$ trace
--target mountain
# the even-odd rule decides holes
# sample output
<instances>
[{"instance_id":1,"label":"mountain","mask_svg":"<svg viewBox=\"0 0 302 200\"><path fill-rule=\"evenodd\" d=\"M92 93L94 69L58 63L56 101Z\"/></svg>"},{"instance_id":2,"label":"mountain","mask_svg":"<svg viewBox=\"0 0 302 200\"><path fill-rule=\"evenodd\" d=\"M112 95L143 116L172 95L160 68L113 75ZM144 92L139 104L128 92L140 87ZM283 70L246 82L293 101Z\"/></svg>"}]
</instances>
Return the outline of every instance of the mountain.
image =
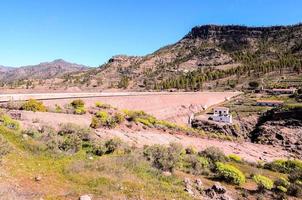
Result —
<instances>
[{"instance_id":1,"label":"mountain","mask_svg":"<svg viewBox=\"0 0 302 200\"><path fill-rule=\"evenodd\" d=\"M14 68L10 67L0 65L0 73L4 73L9 71L13 69Z\"/></svg>"},{"instance_id":2,"label":"mountain","mask_svg":"<svg viewBox=\"0 0 302 200\"><path fill-rule=\"evenodd\" d=\"M83 65L76 64L67 62L61 59L58 59L51 62L44 62L37 65L24 66L16 68L0 68L0 69L3 73L4 74L0 75L0 79L4 82L8 82L20 80L33 79L48 79L58 77L63 75L67 73L83 71L88 69L88 67Z\"/></svg>"},{"instance_id":3,"label":"mountain","mask_svg":"<svg viewBox=\"0 0 302 200\"><path fill-rule=\"evenodd\" d=\"M133 90L148 90L152 89L161 90L171 89L192 90L230 89L240 89L246 86L248 81L256 79L264 84L272 84L263 81L267 79L276 79L284 76L283 75L296 77L302 70L302 24L287 26L253 27L234 25L210 25L196 26L186 35L179 41L174 44L166 46L146 56L134 56L118 55L113 57L106 63L97 68L94 68L83 71L84 66L66 63L65 61L59 60L49 63L45 63L35 66L24 67L5 73L5 80L12 80L30 78L48 78L61 77L61 87L67 88L76 86L85 89L93 88L102 89L115 88ZM60 83L56 81L56 87L60 87ZM54 79L45 83L51 82L54 83Z\"/></svg>"},{"instance_id":4,"label":"mountain","mask_svg":"<svg viewBox=\"0 0 302 200\"><path fill-rule=\"evenodd\" d=\"M92 83L99 82L98 87L106 88L151 89L156 88L163 89L174 88L187 89L191 90L200 88L207 82L237 75L242 75L240 76L263 73L264 74L271 71L280 71L279 67L283 67L301 71L302 41L302 24L288 26L252 27L230 25L226 26L208 25L194 27L189 33L176 43L162 48L146 56L130 56L120 55L112 57L107 63L80 76L84 80L88 83ZM76 74L75 78L80 78ZM72 80L72 76L67 78Z\"/></svg>"}]
</instances>

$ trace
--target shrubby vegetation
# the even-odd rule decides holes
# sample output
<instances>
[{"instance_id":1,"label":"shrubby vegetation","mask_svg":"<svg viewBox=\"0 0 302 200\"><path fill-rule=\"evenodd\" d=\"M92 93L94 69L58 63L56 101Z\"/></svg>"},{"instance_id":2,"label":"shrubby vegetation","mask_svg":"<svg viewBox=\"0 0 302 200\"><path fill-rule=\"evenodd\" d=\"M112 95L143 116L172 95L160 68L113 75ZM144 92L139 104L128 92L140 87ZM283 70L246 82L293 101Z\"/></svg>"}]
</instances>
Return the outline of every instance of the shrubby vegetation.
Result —
<instances>
[{"instance_id":1,"label":"shrubby vegetation","mask_svg":"<svg viewBox=\"0 0 302 200\"><path fill-rule=\"evenodd\" d=\"M220 178L230 183L237 184L235 185L240 185L244 183L245 181L245 176L240 170L233 166L229 164L226 164L219 162L216 163L216 168L218 176L218 178Z\"/></svg>"},{"instance_id":2,"label":"shrubby vegetation","mask_svg":"<svg viewBox=\"0 0 302 200\"><path fill-rule=\"evenodd\" d=\"M275 171L281 172L284 173L290 173L296 171L302 171L302 161L300 160L275 160L275 161L268 163L265 164L264 167L265 168Z\"/></svg>"},{"instance_id":3,"label":"shrubby vegetation","mask_svg":"<svg viewBox=\"0 0 302 200\"><path fill-rule=\"evenodd\" d=\"M29 99L29 100L22 104L21 106L21 110L31 111L36 112L46 112L47 110L43 103L44 102L41 102L35 99Z\"/></svg>"},{"instance_id":4,"label":"shrubby vegetation","mask_svg":"<svg viewBox=\"0 0 302 200\"><path fill-rule=\"evenodd\" d=\"M0 112L0 125L2 124L4 126L10 129L17 130L21 129L20 128L20 126L19 122L11 118L10 116L6 114L1 114Z\"/></svg>"},{"instance_id":5,"label":"shrubby vegetation","mask_svg":"<svg viewBox=\"0 0 302 200\"><path fill-rule=\"evenodd\" d=\"M273 188L274 184L274 182L270 179L267 177L260 175L255 175L254 177L253 175L253 180L257 183L258 187L259 190L262 191L265 189L267 190L271 190Z\"/></svg>"},{"instance_id":6,"label":"shrubby vegetation","mask_svg":"<svg viewBox=\"0 0 302 200\"><path fill-rule=\"evenodd\" d=\"M78 114L81 115L86 113L85 104L83 100L79 99L75 100L74 100L69 104L73 107L74 111L74 114Z\"/></svg>"}]
</instances>

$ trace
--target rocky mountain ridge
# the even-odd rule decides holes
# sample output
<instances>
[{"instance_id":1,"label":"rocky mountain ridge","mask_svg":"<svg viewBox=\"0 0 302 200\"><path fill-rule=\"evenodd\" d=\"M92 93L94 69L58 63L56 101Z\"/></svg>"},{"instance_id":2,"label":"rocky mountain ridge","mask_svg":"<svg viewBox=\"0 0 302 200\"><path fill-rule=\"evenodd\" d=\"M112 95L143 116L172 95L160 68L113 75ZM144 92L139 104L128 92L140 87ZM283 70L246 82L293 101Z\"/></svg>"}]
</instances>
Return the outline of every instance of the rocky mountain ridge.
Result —
<instances>
[{"instance_id":1,"label":"rocky mountain ridge","mask_svg":"<svg viewBox=\"0 0 302 200\"><path fill-rule=\"evenodd\" d=\"M7 82L22 80L33 79L46 79L58 77L63 75L67 73L84 71L88 69L88 67L84 65L74 64L76 63L70 63L62 59L58 59L51 62L45 62L35 65L24 66L15 68L10 67L8 68L6 67L0 68L0 71L3 72L0 76L0 81Z\"/></svg>"}]
</instances>

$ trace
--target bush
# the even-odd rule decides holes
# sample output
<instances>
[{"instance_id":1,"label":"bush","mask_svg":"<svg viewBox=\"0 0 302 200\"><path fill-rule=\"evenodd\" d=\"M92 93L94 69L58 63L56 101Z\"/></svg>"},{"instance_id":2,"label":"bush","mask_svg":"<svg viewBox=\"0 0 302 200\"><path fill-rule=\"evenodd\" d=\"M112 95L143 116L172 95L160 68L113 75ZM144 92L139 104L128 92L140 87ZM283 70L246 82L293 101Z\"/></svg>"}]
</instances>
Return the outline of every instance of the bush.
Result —
<instances>
[{"instance_id":1,"label":"bush","mask_svg":"<svg viewBox=\"0 0 302 200\"><path fill-rule=\"evenodd\" d=\"M233 161L238 162L242 162L241 157L237 155L233 154L229 154L231 155L228 155L228 158Z\"/></svg>"},{"instance_id":2,"label":"bush","mask_svg":"<svg viewBox=\"0 0 302 200\"><path fill-rule=\"evenodd\" d=\"M55 112L58 113L62 113L62 109L59 105L55 104Z\"/></svg>"},{"instance_id":3,"label":"bush","mask_svg":"<svg viewBox=\"0 0 302 200\"><path fill-rule=\"evenodd\" d=\"M125 117L124 114L117 112L116 114L115 112L114 119L116 122L116 123L120 124L124 122L125 121Z\"/></svg>"},{"instance_id":4,"label":"bush","mask_svg":"<svg viewBox=\"0 0 302 200\"><path fill-rule=\"evenodd\" d=\"M79 99L75 100L74 100L70 103L73 108L76 109L80 107L84 107L85 104L83 100Z\"/></svg>"},{"instance_id":5,"label":"bush","mask_svg":"<svg viewBox=\"0 0 302 200\"><path fill-rule=\"evenodd\" d=\"M101 102L96 102L95 105L96 107L104 109L110 109L111 107L111 105L110 104L106 104Z\"/></svg>"},{"instance_id":6,"label":"bush","mask_svg":"<svg viewBox=\"0 0 302 200\"><path fill-rule=\"evenodd\" d=\"M128 121L133 121L137 118L144 118L148 116L144 111L135 111L125 110L123 111L125 115L125 116Z\"/></svg>"},{"instance_id":7,"label":"bush","mask_svg":"<svg viewBox=\"0 0 302 200\"><path fill-rule=\"evenodd\" d=\"M254 89L259 87L259 83L256 81L251 81L250 83L249 81L249 85L251 88L255 88Z\"/></svg>"},{"instance_id":8,"label":"bush","mask_svg":"<svg viewBox=\"0 0 302 200\"><path fill-rule=\"evenodd\" d=\"M298 181L302 181L302 170L294 170L296 171L292 171L289 175L288 178L291 183L296 183Z\"/></svg>"},{"instance_id":9,"label":"bush","mask_svg":"<svg viewBox=\"0 0 302 200\"><path fill-rule=\"evenodd\" d=\"M81 126L76 124L71 123L67 123L65 124L60 124L59 130L58 133L61 136L75 135L79 137L81 140L88 141L92 133L91 129L84 127Z\"/></svg>"},{"instance_id":10,"label":"bush","mask_svg":"<svg viewBox=\"0 0 302 200\"><path fill-rule=\"evenodd\" d=\"M9 115L4 114L0 116L0 122L2 122L2 125L10 129L14 130L18 130L20 129L20 125L19 122L11 118Z\"/></svg>"},{"instance_id":11,"label":"bush","mask_svg":"<svg viewBox=\"0 0 302 200\"><path fill-rule=\"evenodd\" d=\"M222 162L217 162L216 165L216 169L218 176L218 178L220 178L230 183L237 184L235 185L240 185L244 183L245 181L245 177L243 173L240 170L233 166L228 164L220 163Z\"/></svg>"},{"instance_id":12,"label":"bush","mask_svg":"<svg viewBox=\"0 0 302 200\"><path fill-rule=\"evenodd\" d=\"M203 156L209 159L212 163L219 162L225 162L227 159L225 155L219 148L215 147L209 147L204 150L205 151L199 152L199 155Z\"/></svg>"},{"instance_id":13,"label":"bush","mask_svg":"<svg viewBox=\"0 0 302 200\"><path fill-rule=\"evenodd\" d=\"M27 135L33 138L39 138L41 135L41 133L37 130L33 128L29 128L25 130L22 130L22 134L23 134Z\"/></svg>"},{"instance_id":14,"label":"bush","mask_svg":"<svg viewBox=\"0 0 302 200\"><path fill-rule=\"evenodd\" d=\"M253 175L253 180L257 183L259 191L260 190L264 190L262 189L271 190L273 188L274 184L274 182L270 179L267 177L260 175L255 175L254 177Z\"/></svg>"},{"instance_id":15,"label":"bush","mask_svg":"<svg viewBox=\"0 0 302 200\"><path fill-rule=\"evenodd\" d=\"M190 146L185 149L186 154L197 154L197 150L192 146Z\"/></svg>"},{"instance_id":16,"label":"bush","mask_svg":"<svg viewBox=\"0 0 302 200\"><path fill-rule=\"evenodd\" d=\"M148 160L152 162L153 166L161 170L166 171L173 171L174 169L177 165L180 160L182 152L182 146L178 144L172 143L167 147L166 147L162 145L155 145L148 147L147 146L144 150L144 155Z\"/></svg>"},{"instance_id":17,"label":"bush","mask_svg":"<svg viewBox=\"0 0 302 200\"><path fill-rule=\"evenodd\" d=\"M9 144L5 138L1 135L0 136L0 158L1 158L6 155L11 151L11 148Z\"/></svg>"},{"instance_id":18,"label":"bush","mask_svg":"<svg viewBox=\"0 0 302 200\"><path fill-rule=\"evenodd\" d=\"M21 106L21 110L31 111L35 112L39 111L37 112L46 112L47 110L45 106L44 107L43 103L35 99L29 99L29 100L22 104Z\"/></svg>"},{"instance_id":19,"label":"bush","mask_svg":"<svg viewBox=\"0 0 302 200\"><path fill-rule=\"evenodd\" d=\"M58 146L60 150L67 152L72 154L78 152L80 150L82 145L82 140L78 137L80 136L74 135L67 135L69 136L64 137L63 141L60 144L59 142L59 146Z\"/></svg>"},{"instance_id":20,"label":"bush","mask_svg":"<svg viewBox=\"0 0 302 200\"><path fill-rule=\"evenodd\" d=\"M86 109L83 107L79 107L74 110L74 114L82 115L86 113Z\"/></svg>"},{"instance_id":21,"label":"bush","mask_svg":"<svg viewBox=\"0 0 302 200\"><path fill-rule=\"evenodd\" d=\"M300 160L275 160L275 161L268 163L267 162L264 166L264 168L279 172L284 173L290 173L295 171L299 171L302 170L302 161Z\"/></svg>"},{"instance_id":22,"label":"bush","mask_svg":"<svg viewBox=\"0 0 302 200\"><path fill-rule=\"evenodd\" d=\"M290 184L290 185L287 191L287 194L293 196L297 197L301 197L302 195L302 186L299 185L294 183L295 184Z\"/></svg>"},{"instance_id":23,"label":"bush","mask_svg":"<svg viewBox=\"0 0 302 200\"><path fill-rule=\"evenodd\" d=\"M209 163L207 159L204 157L197 156L196 154L187 155L184 160L185 162L186 167L189 171L191 173L195 175L200 175L204 173L204 172L208 172Z\"/></svg>"},{"instance_id":24,"label":"bush","mask_svg":"<svg viewBox=\"0 0 302 200\"><path fill-rule=\"evenodd\" d=\"M111 139L105 142L106 152L107 154L112 153L115 151L121 146L122 142L119 138L115 138Z\"/></svg>"},{"instance_id":25,"label":"bush","mask_svg":"<svg viewBox=\"0 0 302 200\"><path fill-rule=\"evenodd\" d=\"M274 181L274 184L277 190L278 190L285 193L287 192L287 188L290 186L290 182L289 182L284 178L278 178L278 179Z\"/></svg>"}]
</instances>

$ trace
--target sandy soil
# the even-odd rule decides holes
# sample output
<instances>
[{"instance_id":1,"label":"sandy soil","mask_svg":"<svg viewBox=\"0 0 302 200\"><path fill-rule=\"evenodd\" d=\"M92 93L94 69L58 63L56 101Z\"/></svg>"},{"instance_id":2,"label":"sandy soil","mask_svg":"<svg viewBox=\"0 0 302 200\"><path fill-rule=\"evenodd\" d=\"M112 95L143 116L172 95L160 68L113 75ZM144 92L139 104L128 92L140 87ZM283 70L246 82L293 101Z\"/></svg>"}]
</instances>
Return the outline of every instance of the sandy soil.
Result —
<instances>
[{"instance_id":1,"label":"sandy soil","mask_svg":"<svg viewBox=\"0 0 302 200\"><path fill-rule=\"evenodd\" d=\"M260 160L267 161L271 161L277 159L289 157L289 153L285 151L280 148L267 145L255 144L247 142L239 142L225 141L210 139L205 139L180 135L174 135L161 133L158 131L134 131L128 132L117 130L98 130L97 135L102 138L107 138L118 137L130 144L134 145L138 147L143 147L144 145L161 144L168 144L172 142L176 142L181 144L185 147L192 146L199 150L199 151L212 146L217 147L224 151L225 154L234 154L238 155L243 158L247 161L252 162L256 162Z\"/></svg>"},{"instance_id":2,"label":"sandy soil","mask_svg":"<svg viewBox=\"0 0 302 200\"><path fill-rule=\"evenodd\" d=\"M240 94L235 92L197 92L195 93L166 93L162 94L158 93L153 95L145 95L125 96L103 97L95 97L87 98L83 99L87 106L94 106L97 101L109 104L120 109L143 110L148 113L153 115L159 119L169 120L170 121L179 123L186 124L190 114L201 111L204 107L208 107L225 101L225 100ZM70 103L71 99L58 99L56 100L44 100L44 104L48 106L53 107L57 104L61 106Z\"/></svg>"}]
</instances>

